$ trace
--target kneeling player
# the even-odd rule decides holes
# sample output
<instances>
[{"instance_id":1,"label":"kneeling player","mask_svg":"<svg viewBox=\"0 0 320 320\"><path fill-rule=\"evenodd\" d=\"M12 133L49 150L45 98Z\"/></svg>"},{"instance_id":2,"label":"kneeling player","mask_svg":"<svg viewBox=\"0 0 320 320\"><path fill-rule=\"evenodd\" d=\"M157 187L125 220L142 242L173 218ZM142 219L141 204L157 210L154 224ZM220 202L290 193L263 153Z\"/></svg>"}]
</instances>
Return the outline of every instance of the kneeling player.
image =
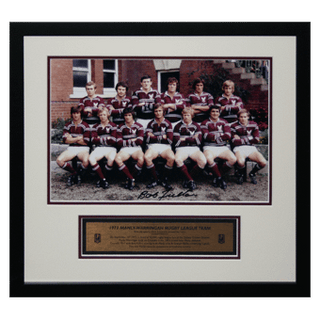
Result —
<instances>
[{"instance_id":1,"label":"kneeling player","mask_svg":"<svg viewBox=\"0 0 320 320\"><path fill-rule=\"evenodd\" d=\"M183 120L177 124L174 129L174 141L176 149L175 160L177 167L181 172L186 179L184 186L192 190L196 189L196 185L193 178L198 174L205 168L206 164L206 159L203 153L201 152L200 147L202 139L202 134L200 126L196 122L192 121L193 115L194 113L192 108L188 107L182 110L182 114ZM189 156L196 163L190 173L188 171L187 166L183 163Z\"/></svg>"},{"instance_id":2,"label":"kneeling player","mask_svg":"<svg viewBox=\"0 0 320 320\"><path fill-rule=\"evenodd\" d=\"M173 131L172 126L170 122L164 118L164 107L160 104L156 104L154 108L155 119L149 122L146 131L146 136L147 150L144 157L145 159L146 166L151 175L152 182L146 187L153 188L159 184L166 188L167 191L172 190L172 186L168 185L168 177L172 171L173 166L175 157L173 152L171 146L173 139ZM153 162L159 155L161 157L167 161L164 167L163 172L161 179L158 177L155 166Z\"/></svg>"},{"instance_id":3,"label":"kneeling player","mask_svg":"<svg viewBox=\"0 0 320 320\"><path fill-rule=\"evenodd\" d=\"M207 164L214 176L213 183L215 187L219 186L220 188L225 189L227 188L227 184L222 177L222 174L226 173L229 169L233 167L237 160L235 156L229 149L226 145L227 140L231 139L231 132L230 125L224 120L219 118L220 114L220 106L210 106L210 115L209 119L205 120L201 125L204 143L203 152L207 160ZM227 161L223 165L220 172L218 166L215 162L216 157Z\"/></svg>"},{"instance_id":4,"label":"kneeling player","mask_svg":"<svg viewBox=\"0 0 320 320\"><path fill-rule=\"evenodd\" d=\"M89 146L86 146L89 142L90 133L89 126L86 122L82 121L82 110L81 105L77 107L71 107L71 113L72 121L68 122L65 126L63 130L63 142L70 145L62 154L60 154L56 161L59 166L63 169L71 173L71 174L68 178L68 185L70 186L76 183L81 184L81 176L72 165L67 161L70 161L76 157L81 161L80 171L84 170L88 167L89 163Z\"/></svg>"},{"instance_id":5,"label":"kneeling player","mask_svg":"<svg viewBox=\"0 0 320 320\"><path fill-rule=\"evenodd\" d=\"M109 187L109 184L98 162L105 157L107 159L106 170L110 172L112 169L114 161L117 151L116 147L117 137L117 126L113 123L109 121L109 111L107 108L103 108L98 114L100 119L100 123L93 126L91 134L91 138L92 144L96 145L96 147L90 155L89 160L93 170L96 172L100 179L96 185L105 189Z\"/></svg>"},{"instance_id":6,"label":"kneeling player","mask_svg":"<svg viewBox=\"0 0 320 320\"><path fill-rule=\"evenodd\" d=\"M257 183L255 176L256 172L265 167L266 165L266 160L263 156L257 149L254 145L259 142L259 129L257 124L253 121L249 121L250 113L245 109L241 109L238 114L238 121L231 124L232 142L235 147L234 147L233 151L237 159L238 169L239 167L238 176L238 184L242 184L244 179L244 171L246 158L256 162L256 164L249 174L252 183L255 184Z\"/></svg>"},{"instance_id":7,"label":"kneeling player","mask_svg":"<svg viewBox=\"0 0 320 320\"><path fill-rule=\"evenodd\" d=\"M141 147L143 143L144 137L144 131L143 126L139 123L135 122L133 116L134 113L132 107L124 109L124 116L125 122L119 125L117 131L117 145L121 148L115 159L120 171L124 173L127 178L127 182L125 187L131 190L135 187L135 179L138 174L141 173L144 162L144 154ZM131 157L138 162L134 167L134 171L131 173L128 168L128 167L123 163Z\"/></svg>"}]
</instances>

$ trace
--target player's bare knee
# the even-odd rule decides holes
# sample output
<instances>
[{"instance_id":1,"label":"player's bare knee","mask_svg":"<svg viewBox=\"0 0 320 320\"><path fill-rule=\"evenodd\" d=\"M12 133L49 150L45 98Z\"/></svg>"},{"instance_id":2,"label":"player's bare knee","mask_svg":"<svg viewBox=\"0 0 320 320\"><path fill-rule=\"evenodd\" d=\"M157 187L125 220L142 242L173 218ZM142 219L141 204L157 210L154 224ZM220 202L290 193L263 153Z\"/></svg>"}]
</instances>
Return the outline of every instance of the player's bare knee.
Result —
<instances>
[{"instance_id":1,"label":"player's bare knee","mask_svg":"<svg viewBox=\"0 0 320 320\"><path fill-rule=\"evenodd\" d=\"M175 157L175 156L173 152L172 152L168 154L167 160L169 161L173 161L174 163Z\"/></svg>"},{"instance_id":2,"label":"player's bare knee","mask_svg":"<svg viewBox=\"0 0 320 320\"><path fill-rule=\"evenodd\" d=\"M245 159L241 158L242 159L237 159L237 162L240 167L244 167L245 165Z\"/></svg>"},{"instance_id":3,"label":"player's bare knee","mask_svg":"<svg viewBox=\"0 0 320 320\"><path fill-rule=\"evenodd\" d=\"M116 153L115 152L111 154L107 157L107 160L113 163L115 161Z\"/></svg>"},{"instance_id":4,"label":"player's bare knee","mask_svg":"<svg viewBox=\"0 0 320 320\"><path fill-rule=\"evenodd\" d=\"M89 158L89 162L91 166L94 166L97 162L95 158L90 156Z\"/></svg>"},{"instance_id":5,"label":"player's bare knee","mask_svg":"<svg viewBox=\"0 0 320 320\"><path fill-rule=\"evenodd\" d=\"M199 159L198 163L197 161L199 167L202 168L204 168L205 167L207 163L206 159Z\"/></svg>"},{"instance_id":6,"label":"player's bare knee","mask_svg":"<svg viewBox=\"0 0 320 320\"><path fill-rule=\"evenodd\" d=\"M82 162L82 163L85 168L88 167L89 163L89 160L88 159L84 159Z\"/></svg>"},{"instance_id":7,"label":"player's bare knee","mask_svg":"<svg viewBox=\"0 0 320 320\"><path fill-rule=\"evenodd\" d=\"M144 159L146 162L146 164L151 165L152 160L153 160L151 155L152 154L148 153L144 155Z\"/></svg>"},{"instance_id":8,"label":"player's bare knee","mask_svg":"<svg viewBox=\"0 0 320 320\"><path fill-rule=\"evenodd\" d=\"M64 164L65 163L62 159L58 158L56 161L56 162L58 165L58 166L62 167Z\"/></svg>"},{"instance_id":9,"label":"player's bare knee","mask_svg":"<svg viewBox=\"0 0 320 320\"><path fill-rule=\"evenodd\" d=\"M107 157L105 158L107 161L108 166L111 166L109 167L113 166L113 165L115 161L115 156L113 157Z\"/></svg>"},{"instance_id":10,"label":"player's bare knee","mask_svg":"<svg viewBox=\"0 0 320 320\"><path fill-rule=\"evenodd\" d=\"M263 160L262 160L258 163L261 168L264 168L266 166L267 162L264 158Z\"/></svg>"},{"instance_id":11,"label":"player's bare knee","mask_svg":"<svg viewBox=\"0 0 320 320\"><path fill-rule=\"evenodd\" d=\"M178 158L175 159L175 160L177 167L181 167L183 164L183 163L182 159Z\"/></svg>"},{"instance_id":12,"label":"player's bare knee","mask_svg":"<svg viewBox=\"0 0 320 320\"><path fill-rule=\"evenodd\" d=\"M226 161L232 166L234 166L237 161L236 157L234 156L235 157L231 157Z\"/></svg>"},{"instance_id":13,"label":"player's bare knee","mask_svg":"<svg viewBox=\"0 0 320 320\"><path fill-rule=\"evenodd\" d=\"M121 166L123 163L122 159L118 154L115 158L115 160L114 160L118 166Z\"/></svg>"},{"instance_id":14,"label":"player's bare knee","mask_svg":"<svg viewBox=\"0 0 320 320\"><path fill-rule=\"evenodd\" d=\"M137 158L137 161L140 166L144 164L145 159L143 154L141 155Z\"/></svg>"},{"instance_id":15,"label":"player's bare knee","mask_svg":"<svg viewBox=\"0 0 320 320\"><path fill-rule=\"evenodd\" d=\"M166 164L171 167L173 166L175 161L174 162L174 157L172 158L167 159L167 160Z\"/></svg>"},{"instance_id":16,"label":"player's bare knee","mask_svg":"<svg viewBox=\"0 0 320 320\"><path fill-rule=\"evenodd\" d=\"M149 161L145 159L144 162L145 163L147 167L152 166L153 162L154 161Z\"/></svg>"}]
</instances>

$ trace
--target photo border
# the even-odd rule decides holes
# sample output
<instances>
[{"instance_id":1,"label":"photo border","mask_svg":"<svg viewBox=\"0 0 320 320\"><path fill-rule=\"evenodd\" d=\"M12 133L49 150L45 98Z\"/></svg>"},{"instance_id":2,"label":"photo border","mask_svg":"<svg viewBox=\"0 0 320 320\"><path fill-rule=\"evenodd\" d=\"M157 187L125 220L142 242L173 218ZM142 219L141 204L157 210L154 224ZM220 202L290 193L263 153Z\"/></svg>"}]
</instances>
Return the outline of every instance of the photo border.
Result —
<instances>
[{"instance_id":1,"label":"photo border","mask_svg":"<svg viewBox=\"0 0 320 320\"><path fill-rule=\"evenodd\" d=\"M10 23L10 297L17 297L164 297L310 297L310 292L310 23L306 22L248 23L21 23ZM171 283L162 282L134 283L100 283L96 284L88 283L69 283L57 284L41 283L25 284L24 279L24 185L21 177L24 177L24 127L23 36L77 36L82 35L97 36L116 35L157 36L161 35L180 36L188 35L197 36L269 36L295 36L297 45L296 66L297 70L296 81L296 102L300 125L297 125L296 146L297 153L296 180L296 282L241 282ZM142 294L141 289L146 289Z\"/></svg>"}]
</instances>

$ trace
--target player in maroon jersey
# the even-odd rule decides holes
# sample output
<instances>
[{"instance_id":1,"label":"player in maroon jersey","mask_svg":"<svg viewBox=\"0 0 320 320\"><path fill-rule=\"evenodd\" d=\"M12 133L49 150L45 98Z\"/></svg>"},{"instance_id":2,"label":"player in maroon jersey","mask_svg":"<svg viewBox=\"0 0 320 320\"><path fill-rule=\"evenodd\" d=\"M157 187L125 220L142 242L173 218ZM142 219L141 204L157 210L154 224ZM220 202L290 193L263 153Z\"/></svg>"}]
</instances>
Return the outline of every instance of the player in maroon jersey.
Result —
<instances>
[{"instance_id":1,"label":"player in maroon jersey","mask_svg":"<svg viewBox=\"0 0 320 320\"><path fill-rule=\"evenodd\" d=\"M81 106L83 110L83 115L84 119L88 118L95 117L98 115L98 109L105 106L104 101L102 98L96 95L97 86L96 85L93 81L89 81L86 85L87 96L81 99L80 98L79 106Z\"/></svg>"},{"instance_id":2,"label":"player in maroon jersey","mask_svg":"<svg viewBox=\"0 0 320 320\"><path fill-rule=\"evenodd\" d=\"M240 110L243 109L244 106L241 98L237 96L233 95L233 94L235 90L235 85L233 81L229 80L228 80L223 83L222 91L223 89L224 93L220 97L215 98L215 104L221 107L221 113L220 117L228 121L229 123L234 121L237 119L237 115Z\"/></svg>"},{"instance_id":3,"label":"player in maroon jersey","mask_svg":"<svg viewBox=\"0 0 320 320\"><path fill-rule=\"evenodd\" d=\"M166 119L164 117L164 107L160 104L155 104L154 111L155 119L150 121L147 127L146 132L146 137L147 149L144 156L145 160L146 167L151 177L152 182L146 187L153 188L159 184L166 188L167 191L172 190L172 186L168 182L168 177L171 173L173 168L175 157L171 147L173 140L173 131L171 123ZM155 166L153 162L159 155L161 157L167 161L164 167L163 172L161 179L158 177Z\"/></svg>"},{"instance_id":4,"label":"player in maroon jersey","mask_svg":"<svg viewBox=\"0 0 320 320\"><path fill-rule=\"evenodd\" d=\"M196 185L193 179L206 167L206 159L200 148L202 141L202 134L200 126L194 121L192 121L193 114L194 112L192 108L188 107L182 110L182 114L183 120L176 125L174 129L173 137L176 150L175 156L175 160L177 167L181 172L186 179L184 186L192 190L196 189ZM189 157L196 163L189 174L188 167L183 162Z\"/></svg>"},{"instance_id":5,"label":"player in maroon jersey","mask_svg":"<svg viewBox=\"0 0 320 320\"><path fill-rule=\"evenodd\" d=\"M167 81L167 91L161 94L161 102L163 105L165 109L165 118L170 121L173 127L180 121L182 120L182 118L181 111L185 108L186 104L185 100L182 94L178 92L179 86L178 80L174 77L170 77Z\"/></svg>"},{"instance_id":6,"label":"player in maroon jersey","mask_svg":"<svg viewBox=\"0 0 320 320\"><path fill-rule=\"evenodd\" d=\"M266 160L263 156L257 149L254 145L259 142L259 129L257 123L249 120L250 114L246 109L243 109L238 112L238 121L231 123L232 142L234 146L233 152L234 152L237 159L237 165L239 169L238 174L238 183L241 184L243 183L245 163L246 158L248 158L256 163L256 164L249 174L252 183L255 184L257 183L255 176L256 172L265 167L266 165Z\"/></svg>"},{"instance_id":7,"label":"player in maroon jersey","mask_svg":"<svg viewBox=\"0 0 320 320\"><path fill-rule=\"evenodd\" d=\"M131 190L135 187L135 180L136 176L140 174L142 170L144 162L144 154L141 147L143 143L144 139L144 131L143 126L135 121L133 116L134 114L133 108L129 107L124 110L124 114L125 122L119 125L117 131L117 143L120 150L116 156L115 161L118 166L120 171L124 173L127 178L127 182L125 187ZM131 173L128 168L124 162L131 157L138 162L134 167L134 171Z\"/></svg>"},{"instance_id":8,"label":"player in maroon jersey","mask_svg":"<svg viewBox=\"0 0 320 320\"><path fill-rule=\"evenodd\" d=\"M204 84L205 84L204 80L200 79L201 78L196 78L193 83L192 89L193 87L194 92L188 95L186 102L187 102L187 106L191 106L194 111L194 116L193 121L198 122L196 123L200 124L205 120L208 118L208 113L210 106L214 104L214 102L213 98L211 94L207 92L204 92Z\"/></svg>"},{"instance_id":9,"label":"player in maroon jersey","mask_svg":"<svg viewBox=\"0 0 320 320\"><path fill-rule=\"evenodd\" d=\"M96 185L105 189L109 187L109 184L98 161L106 157L107 163L105 167L108 173L112 170L114 161L117 151L116 147L117 137L117 127L115 123L109 121L110 114L108 108L104 108L99 111L98 115L100 119L100 123L93 126L91 134L91 140L92 144L96 146L94 150L90 153L89 161L92 167L92 170L96 172L100 179Z\"/></svg>"},{"instance_id":10,"label":"player in maroon jersey","mask_svg":"<svg viewBox=\"0 0 320 320\"><path fill-rule=\"evenodd\" d=\"M68 178L68 185L72 185L75 183L81 183L81 176L72 165L67 161L70 161L77 156L81 162L80 171L86 170L89 164L89 149L88 144L90 139L89 132L89 126L86 122L82 121L82 108L79 106L71 108L71 113L72 121L68 122L64 127L63 132L63 142L70 145L65 151L60 154L56 161L59 166L63 169L71 173L71 174Z\"/></svg>"},{"instance_id":11,"label":"player in maroon jersey","mask_svg":"<svg viewBox=\"0 0 320 320\"><path fill-rule=\"evenodd\" d=\"M123 113L124 109L130 106L131 105L131 101L130 97L127 96L128 89L128 85L124 82L121 82L117 83L116 88L117 93L116 97L112 98L107 101L107 108L111 111L112 121L114 123L117 125L124 122L124 118Z\"/></svg>"},{"instance_id":12,"label":"player in maroon jersey","mask_svg":"<svg viewBox=\"0 0 320 320\"><path fill-rule=\"evenodd\" d=\"M150 75L145 75L140 79L141 87L138 91L137 89L132 96L132 104L135 111L137 115L137 122L142 124L145 130L149 122L153 119L154 115L153 110L155 103L161 103L161 97L157 90L152 88L152 81Z\"/></svg>"},{"instance_id":13,"label":"player in maroon jersey","mask_svg":"<svg viewBox=\"0 0 320 320\"><path fill-rule=\"evenodd\" d=\"M218 186L223 189L227 189L227 184L221 176L228 171L233 167L237 160L235 156L231 150L226 146L227 141L231 139L231 130L230 126L227 121L219 118L220 114L220 106L211 106L209 111L210 117L201 124L204 145L203 148L203 152L207 160L207 164L210 170L214 176L213 182L213 186L217 187ZM216 157L227 161L223 165L220 171L217 164L215 161Z\"/></svg>"}]
</instances>

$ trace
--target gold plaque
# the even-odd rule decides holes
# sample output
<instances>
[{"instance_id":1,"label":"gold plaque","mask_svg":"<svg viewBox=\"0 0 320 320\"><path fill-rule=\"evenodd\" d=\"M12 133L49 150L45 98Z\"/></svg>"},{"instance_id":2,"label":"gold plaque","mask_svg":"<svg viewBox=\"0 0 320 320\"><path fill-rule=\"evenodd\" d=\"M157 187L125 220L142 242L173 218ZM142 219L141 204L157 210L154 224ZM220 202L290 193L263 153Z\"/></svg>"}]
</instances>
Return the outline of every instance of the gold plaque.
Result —
<instances>
[{"instance_id":1,"label":"gold plaque","mask_svg":"<svg viewBox=\"0 0 320 320\"><path fill-rule=\"evenodd\" d=\"M117 255L124 256L147 256L158 255L171 257L176 256L222 257L239 258L239 218L222 218L214 217L198 219L188 218L117 218L101 217L97 218L87 217L80 217L80 258L91 257L108 257Z\"/></svg>"}]
</instances>

